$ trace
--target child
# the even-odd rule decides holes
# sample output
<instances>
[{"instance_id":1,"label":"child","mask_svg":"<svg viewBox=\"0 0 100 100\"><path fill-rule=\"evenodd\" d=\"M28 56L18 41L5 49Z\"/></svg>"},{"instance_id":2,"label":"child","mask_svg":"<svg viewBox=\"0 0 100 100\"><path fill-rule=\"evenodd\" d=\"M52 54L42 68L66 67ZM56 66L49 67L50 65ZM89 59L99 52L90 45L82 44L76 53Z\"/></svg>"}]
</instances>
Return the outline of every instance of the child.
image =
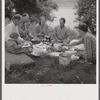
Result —
<instances>
[{"instance_id":1,"label":"child","mask_svg":"<svg viewBox=\"0 0 100 100\"><path fill-rule=\"evenodd\" d=\"M8 39L8 41L6 43L6 50L10 53L17 54L26 53L24 54L29 54L33 51L31 47L26 48L22 48L23 44L24 43L19 43L18 40L19 34L17 33L14 33L10 34L10 39Z\"/></svg>"},{"instance_id":2,"label":"child","mask_svg":"<svg viewBox=\"0 0 100 100\"><path fill-rule=\"evenodd\" d=\"M83 43L85 47L85 60L89 62L92 62L94 65L96 62L96 37L92 34L89 32L88 31L88 26L84 23L82 22L80 23L78 29L79 27L79 33L83 35L83 39L82 37L78 42L75 42L72 44L68 46L73 46Z\"/></svg>"}]
</instances>

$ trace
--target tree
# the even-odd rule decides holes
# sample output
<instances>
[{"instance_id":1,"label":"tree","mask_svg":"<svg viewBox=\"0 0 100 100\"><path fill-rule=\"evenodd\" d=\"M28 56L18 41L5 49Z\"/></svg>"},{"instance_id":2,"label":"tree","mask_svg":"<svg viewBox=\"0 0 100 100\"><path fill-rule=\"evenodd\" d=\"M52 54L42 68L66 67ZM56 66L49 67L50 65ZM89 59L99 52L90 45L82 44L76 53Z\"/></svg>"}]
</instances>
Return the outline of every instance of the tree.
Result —
<instances>
[{"instance_id":1,"label":"tree","mask_svg":"<svg viewBox=\"0 0 100 100\"><path fill-rule=\"evenodd\" d=\"M34 14L35 15L38 17L40 16L44 16L49 20L51 20L52 17L51 14L53 10L57 10L58 8L57 4L55 3L51 0L11 0L11 1L14 5L14 7L16 11L16 13L23 14L24 13L28 13L30 16Z\"/></svg>"},{"instance_id":2,"label":"tree","mask_svg":"<svg viewBox=\"0 0 100 100\"><path fill-rule=\"evenodd\" d=\"M79 0L77 3L76 10L77 8L77 12L76 13L78 16L77 20L78 20L81 21L79 20L83 21L87 21L90 29L92 32L92 33L96 35L96 0Z\"/></svg>"},{"instance_id":3,"label":"tree","mask_svg":"<svg viewBox=\"0 0 100 100\"><path fill-rule=\"evenodd\" d=\"M51 20L55 17L52 13L52 10L58 10L58 7L56 3L55 3L51 0L37 0L37 6L42 10L40 14L39 13L40 16L44 15L47 19L53 21Z\"/></svg>"},{"instance_id":4,"label":"tree","mask_svg":"<svg viewBox=\"0 0 100 100\"><path fill-rule=\"evenodd\" d=\"M12 15L11 16L12 12L14 5L11 0L5 0L5 16L7 16L11 17Z\"/></svg>"}]
</instances>

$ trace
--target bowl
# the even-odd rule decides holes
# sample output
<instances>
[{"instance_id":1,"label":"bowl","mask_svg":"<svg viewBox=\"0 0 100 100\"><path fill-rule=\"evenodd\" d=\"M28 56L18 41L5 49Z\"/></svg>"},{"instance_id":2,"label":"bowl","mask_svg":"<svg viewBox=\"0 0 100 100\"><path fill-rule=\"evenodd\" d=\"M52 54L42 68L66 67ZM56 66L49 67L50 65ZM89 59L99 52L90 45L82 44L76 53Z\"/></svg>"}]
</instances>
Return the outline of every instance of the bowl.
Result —
<instances>
[{"instance_id":1,"label":"bowl","mask_svg":"<svg viewBox=\"0 0 100 100\"><path fill-rule=\"evenodd\" d=\"M24 43L22 47L24 48L25 47L30 47L30 44L28 43Z\"/></svg>"}]
</instances>

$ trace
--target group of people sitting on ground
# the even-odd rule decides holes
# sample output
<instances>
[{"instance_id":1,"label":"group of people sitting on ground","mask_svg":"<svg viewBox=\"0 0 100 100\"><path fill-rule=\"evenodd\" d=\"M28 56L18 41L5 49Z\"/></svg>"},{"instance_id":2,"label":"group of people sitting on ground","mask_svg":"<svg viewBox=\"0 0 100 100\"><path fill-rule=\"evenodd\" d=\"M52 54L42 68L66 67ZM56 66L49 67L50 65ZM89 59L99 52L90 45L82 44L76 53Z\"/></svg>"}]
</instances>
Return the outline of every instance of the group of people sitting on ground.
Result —
<instances>
[{"instance_id":1,"label":"group of people sitting on ground","mask_svg":"<svg viewBox=\"0 0 100 100\"><path fill-rule=\"evenodd\" d=\"M39 36L45 37L43 36L48 35L49 35L49 28L47 24L46 25L46 20L44 16L40 17L40 21L38 22L36 17L32 19L32 18L30 19L28 14L24 13L23 15L18 14L14 15L11 19L11 21L7 26L6 24L5 32L5 36L6 50L10 53L18 54L23 53L30 54L33 50L31 41L32 39L36 39L38 41L40 40ZM91 62L95 63L96 61L96 37L91 33L90 32L88 26L85 22L80 22L79 25L79 33L81 36L78 40L80 41L74 42L70 44L70 40L68 31L66 26L65 25L66 21L65 18L61 18L59 21L60 25L59 24L56 28L55 26L55 31L53 35L54 36L54 40L51 41L54 43L62 43L62 44L70 47L71 46L79 45L79 44L83 43L85 47L85 60ZM30 47L28 48L22 48L23 44L28 42L29 44L30 42Z\"/></svg>"}]
</instances>

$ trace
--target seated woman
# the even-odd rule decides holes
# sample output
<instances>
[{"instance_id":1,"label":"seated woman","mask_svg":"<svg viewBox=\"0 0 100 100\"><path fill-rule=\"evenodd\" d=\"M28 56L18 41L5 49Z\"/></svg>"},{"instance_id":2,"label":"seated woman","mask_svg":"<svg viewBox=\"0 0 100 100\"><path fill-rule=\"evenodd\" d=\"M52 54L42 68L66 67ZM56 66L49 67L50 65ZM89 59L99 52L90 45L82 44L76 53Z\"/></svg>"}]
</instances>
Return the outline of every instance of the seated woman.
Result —
<instances>
[{"instance_id":1,"label":"seated woman","mask_svg":"<svg viewBox=\"0 0 100 100\"><path fill-rule=\"evenodd\" d=\"M28 26L26 29L25 24L25 23L21 23L18 28L19 32L19 33L21 37L22 38L27 41L31 41L32 38L33 40L33 36L29 31ZM26 25L27 25L28 24L26 24Z\"/></svg>"},{"instance_id":2,"label":"seated woman","mask_svg":"<svg viewBox=\"0 0 100 100\"><path fill-rule=\"evenodd\" d=\"M84 23L80 22L79 25L79 33L82 34L83 34L83 38L82 38L77 42L75 42L71 44L69 44L69 46L73 46L83 43L85 47L85 60L89 62L96 63L96 37L92 34L89 32L88 31L88 26Z\"/></svg>"},{"instance_id":3,"label":"seated woman","mask_svg":"<svg viewBox=\"0 0 100 100\"><path fill-rule=\"evenodd\" d=\"M20 43L18 42L19 34L17 33L14 33L10 34L10 39L8 39L8 41L6 43L6 48L7 52L14 54L22 54L20 53L30 54L33 50L31 46L27 48L22 48L23 44L24 43Z\"/></svg>"},{"instance_id":4,"label":"seated woman","mask_svg":"<svg viewBox=\"0 0 100 100\"><path fill-rule=\"evenodd\" d=\"M40 40L37 36L36 30L37 20L39 20L35 17L33 18L31 18L30 23L29 29L29 33L33 35L33 39L37 40L35 41L40 41Z\"/></svg>"},{"instance_id":5,"label":"seated woman","mask_svg":"<svg viewBox=\"0 0 100 100\"><path fill-rule=\"evenodd\" d=\"M33 16L30 20L29 32L35 37L36 37L36 29L37 21L38 19L34 17L33 19Z\"/></svg>"},{"instance_id":6,"label":"seated woman","mask_svg":"<svg viewBox=\"0 0 100 100\"><path fill-rule=\"evenodd\" d=\"M38 34L43 37L45 37L43 36L48 35L48 24L47 26L45 17L41 17L41 20L39 24L36 29L37 36Z\"/></svg>"}]
</instances>

